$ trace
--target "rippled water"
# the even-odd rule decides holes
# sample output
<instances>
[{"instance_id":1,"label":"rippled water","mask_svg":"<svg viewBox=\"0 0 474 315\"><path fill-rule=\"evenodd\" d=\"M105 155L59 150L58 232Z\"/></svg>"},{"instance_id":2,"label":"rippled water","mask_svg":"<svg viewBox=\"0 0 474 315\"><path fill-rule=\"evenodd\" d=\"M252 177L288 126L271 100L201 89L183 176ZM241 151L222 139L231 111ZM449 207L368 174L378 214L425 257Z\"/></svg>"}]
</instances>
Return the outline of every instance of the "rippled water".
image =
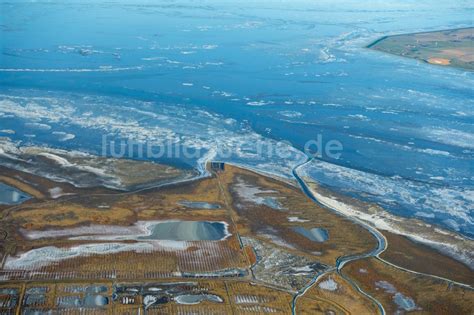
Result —
<instances>
[{"instance_id":1,"label":"rippled water","mask_svg":"<svg viewBox=\"0 0 474 315\"><path fill-rule=\"evenodd\" d=\"M158 143L169 141L198 152L196 156L175 158L163 156L157 160L194 167L208 157L228 161L289 177L292 168L307 158L301 152L306 142L322 134L322 143L335 139L345 147L339 160L324 155L306 168L307 173L324 185L350 195L378 203L396 214L416 217L473 236L474 172L474 121L473 74L456 69L438 67L365 49L367 44L383 35L471 26L473 5L471 1L437 2L424 0L379 2L364 4L360 1L211 1L135 2L115 1L106 3L58 1L32 3L2 2L0 77L0 135L31 143L101 152L103 134L112 139L130 138L139 142ZM278 145L285 156L262 156L257 153L256 142L274 143L281 140L290 141Z\"/></svg>"}]
</instances>

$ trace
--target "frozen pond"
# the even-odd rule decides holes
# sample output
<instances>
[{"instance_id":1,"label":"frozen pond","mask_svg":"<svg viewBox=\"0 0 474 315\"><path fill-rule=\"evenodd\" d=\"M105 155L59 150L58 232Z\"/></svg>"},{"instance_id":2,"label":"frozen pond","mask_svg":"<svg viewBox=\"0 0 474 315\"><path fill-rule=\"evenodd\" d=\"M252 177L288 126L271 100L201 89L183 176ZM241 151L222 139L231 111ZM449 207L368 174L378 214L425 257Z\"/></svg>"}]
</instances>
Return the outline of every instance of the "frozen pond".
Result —
<instances>
[{"instance_id":1,"label":"frozen pond","mask_svg":"<svg viewBox=\"0 0 474 315\"><path fill-rule=\"evenodd\" d=\"M472 1L329 1L281 1L200 1L176 0L169 6L153 1L115 1L110 6L98 1L88 1L86 11L80 1L11 1L3 7L2 27L9 30L2 33L2 57L0 61L0 127L13 141L32 142L37 145L72 150L96 151L101 145L104 135L115 141L125 138L137 140L141 146L154 141L165 148L159 158L146 154L145 158L190 166L203 170L202 162L209 159L238 165L290 179L292 168L316 152L322 155L301 168L314 181L331 190L377 204L396 215L415 217L474 238L474 222L471 218L474 177L473 72L434 66L407 58L401 58L366 49L367 45L385 35L465 27L472 24ZM323 148L329 140L338 140L344 147L340 157L310 150L305 146L314 140L320 134ZM101 32L90 33L83 28L100 17ZM142 154L133 148L131 159ZM101 180L114 186L113 178Z\"/></svg>"},{"instance_id":2,"label":"frozen pond","mask_svg":"<svg viewBox=\"0 0 474 315\"><path fill-rule=\"evenodd\" d=\"M211 210L212 209L220 209L221 207L219 204L204 202L183 201L182 201L178 202L178 204L188 208L199 209L207 209Z\"/></svg>"},{"instance_id":3,"label":"frozen pond","mask_svg":"<svg viewBox=\"0 0 474 315\"><path fill-rule=\"evenodd\" d=\"M71 308L80 307L82 306L82 302L80 297L78 296L61 296L63 297L59 297L57 300L56 306L60 308Z\"/></svg>"},{"instance_id":4,"label":"frozen pond","mask_svg":"<svg viewBox=\"0 0 474 315\"><path fill-rule=\"evenodd\" d=\"M222 221L192 221L171 220L167 221L137 221L133 226L116 226L94 225L63 230L29 231L25 231L25 236L30 239L38 239L50 237L69 237L76 240L101 240L105 241L118 240L144 240L151 241L156 240L179 241L210 240L218 240L223 239L229 236L227 223Z\"/></svg>"},{"instance_id":5,"label":"frozen pond","mask_svg":"<svg viewBox=\"0 0 474 315\"><path fill-rule=\"evenodd\" d=\"M108 290L106 286L97 286L94 285L86 287L85 291L88 293L100 293L107 292L107 290Z\"/></svg>"},{"instance_id":6,"label":"frozen pond","mask_svg":"<svg viewBox=\"0 0 474 315\"><path fill-rule=\"evenodd\" d=\"M57 299L57 306L60 308L96 308L106 306L109 302L108 297L100 295L86 295L83 299L79 296L63 296Z\"/></svg>"},{"instance_id":7,"label":"frozen pond","mask_svg":"<svg viewBox=\"0 0 474 315\"><path fill-rule=\"evenodd\" d=\"M148 227L150 234L146 236L139 237L140 240L161 240L184 241L220 240L225 238L228 234L226 224L222 222L194 221L167 221L154 224Z\"/></svg>"},{"instance_id":8,"label":"frozen pond","mask_svg":"<svg viewBox=\"0 0 474 315\"><path fill-rule=\"evenodd\" d=\"M205 301L208 301L216 303L221 303L224 301L219 296L211 294L187 294L183 295L180 295L176 297L175 296L175 301L179 304L198 304Z\"/></svg>"},{"instance_id":9,"label":"frozen pond","mask_svg":"<svg viewBox=\"0 0 474 315\"><path fill-rule=\"evenodd\" d=\"M3 183L0 183L0 204L4 204L9 205L19 204L31 198L30 195L27 194L15 188L10 186Z\"/></svg>"},{"instance_id":10,"label":"frozen pond","mask_svg":"<svg viewBox=\"0 0 474 315\"><path fill-rule=\"evenodd\" d=\"M405 311L412 311L417 309L417 306L414 300L410 297L406 296L398 291L393 284L390 283L382 280L383 281L379 281L375 282L376 287L381 288L387 293L392 294L392 298L397 306L398 306L398 312L396 313L401 313Z\"/></svg>"},{"instance_id":11,"label":"frozen pond","mask_svg":"<svg viewBox=\"0 0 474 315\"><path fill-rule=\"evenodd\" d=\"M84 299L84 307L91 308L100 307L104 306L108 304L108 298L104 296L100 295L87 295Z\"/></svg>"},{"instance_id":12,"label":"frozen pond","mask_svg":"<svg viewBox=\"0 0 474 315\"><path fill-rule=\"evenodd\" d=\"M285 210L282 206L278 200L278 197L266 196L268 197L263 197L262 204L263 204L273 209L278 210Z\"/></svg>"},{"instance_id":13,"label":"frozen pond","mask_svg":"<svg viewBox=\"0 0 474 315\"><path fill-rule=\"evenodd\" d=\"M258 186L248 183L244 180L242 178L238 178L236 186L236 191L239 196L243 201L259 205L264 205L273 209L281 211L286 210L279 201L284 198L278 196L278 191L272 190L264 189ZM273 195L267 195L271 193Z\"/></svg>"},{"instance_id":14,"label":"frozen pond","mask_svg":"<svg viewBox=\"0 0 474 315\"><path fill-rule=\"evenodd\" d=\"M413 299L404 295L401 293L397 292L394 296L393 298L395 302L399 308L404 310L405 311L412 311L416 309L417 308L415 303Z\"/></svg>"},{"instance_id":15,"label":"frozen pond","mask_svg":"<svg viewBox=\"0 0 474 315\"><path fill-rule=\"evenodd\" d=\"M305 228L301 227L294 227L293 230L298 233L314 242L323 242L327 240L328 240L329 236L327 230L322 228L313 228L309 230Z\"/></svg>"}]
</instances>

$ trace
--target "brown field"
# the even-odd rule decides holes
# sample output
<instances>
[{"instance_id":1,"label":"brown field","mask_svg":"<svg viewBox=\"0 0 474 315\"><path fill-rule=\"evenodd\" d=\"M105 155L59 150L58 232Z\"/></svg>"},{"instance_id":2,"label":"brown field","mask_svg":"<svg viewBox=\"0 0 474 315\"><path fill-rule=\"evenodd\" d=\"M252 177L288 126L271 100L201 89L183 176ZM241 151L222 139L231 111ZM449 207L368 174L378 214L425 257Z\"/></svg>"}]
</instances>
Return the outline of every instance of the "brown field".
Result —
<instances>
[{"instance_id":1,"label":"brown field","mask_svg":"<svg viewBox=\"0 0 474 315\"><path fill-rule=\"evenodd\" d=\"M190 280L199 284L189 292L214 293L223 299L222 303L204 301L195 305L177 304L174 300L148 308L147 314L203 313L208 314L244 314L261 313L290 314L294 293L307 285L315 274L334 266L338 257L368 252L377 245L373 236L362 227L339 215L318 206L293 185L226 164L225 170L214 173L212 177L180 184L131 192L124 192L103 188L78 188L66 183L58 183L30 174L3 168L1 181L30 193L34 198L20 205L2 208L0 250L2 267L0 285L0 314L8 313L6 303L15 299L25 302L31 294L29 305L24 304L23 309L36 310L56 309L59 301L75 298L85 299L86 292L71 292L71 285L84 286L101 283L108 288L100 294L109 299L117 286L171 283ZM131 227L138 221L168 220L219 221L228 222L229 238L217 241L188 241L184 249L153 248L141 251L128 251L105 254L90 254L62 260L49 264L38 263L29 269L5 270L3 257L14 257L31 250L49 246L61 248L98 243L95 239L72 239L69 235L73 229L97 225L108 227ZM391 311L397 310L390 295L374 288L374 278L390 281L399 291L413 298L423 310L429 310L430 304L442 300L447 310L465 312L468 305L463 295L470 298L472 292L395 269L374 259L352 262L344 268L344 274L357 281L363 289L381 301ZM297 300L297 314L378 314L377 306L357 291L348 280L332 272L323 277ZM389 248L381 257L400 266L461 280L472 279L472 273L461 264L455 261L397 235L387 234ZM86 309L87 314L137 314L138 308L143 312L144 297L134 293L109 303L105 306ZM312 241L294 231L294 227L321 228L328 232L329 239L322 242ZM180 205L182 201L206 202L219 205L219 209L197 209ZM322 288L319 284L330 279L337 284L337 289L333 291ZM48 191L59 186L66 195L53 199ZM137 244L140 240L104 241L99 243ZM1 288L17 288L18 296L6 294ZM25 237L43 232L50 233L45 238ZM77 314L79 310L67 307L62 313ZM45 288L42 294L27 291L31 288ZM432 262L429 268L420 263L422 257ZM121 299L127 297L133 298L133 302L125 305ZM430 298L429 290L437 291L436 300ZM359 269L366 269L368 273L361 274ZM305 271L300 274L295 268Z\"/></svg>"},{"instance_id":2,"label":"brown field","mask_svg":"<svg viewBox=\"0 0 474 315\"><path fill-rule=\"evenodd\" d=\"M33 200L7 213L3 221L11 227L20 227L24 232L78 227L92 224L128 226L137 221L174 219L223 221L229 223L232 237L216 245L212 242L196 242L184 253L180 254L172 252L126 253L92 256L65 260L40 269L49 274L55 270L65 273L75 271L77 275L83 272L87 275L106 272L110 267L119 274L126 274L127 262L118 266L118 261L134 261L143 273L153 270L164 274L179 270L194 272L248 267L252 264L247 254L239 245L237 235L255 235L266 242L270 241L259 234L264 229L270 229L282 237L291 247L284 249L298 255L309 256L321 262L332 265L340 255L366 252L375 246L375 241L369 233L359 226L337 215L322 209L309 200L297 189L291 186L235 167L227 166L225 171L213 177L180 185L147 190L135 193L120 193L113 191L106 193L101 189L94 193L91 189L79 189L65 185L65 191L71 191L74 195L61 197L55 200ZM271 190L277 194L285 211L276 210L264 205L256 205L240 200L235 191L236 180L244 180L265 190ZM88 243L84 241L71 240L65 237L30 240L25 242L21 233L11 230L6 243L14 243L17 253L47 245L51 246L64 247ZM309 228L316 226L326 228L330 236L328 241L321 243L312 242L292 230L293 226L304 226ZM203 209L189 209L178 204L181 200L208 202L221 205L220 209L209 210ZM309 221L304 223L288 223L288 216L296 216ZM152 257L164 257L160 261L161 268L155 263L146 263ZM215 262L208 261L201 255L205 252L214 258ZM186 263L200 256L204 259L202 263ZM42 178L47 188L56 185ZM30 175L29 183L38 182L38 178ZM245 208L236 204L245 202Z\"/></svg>"},{"instance_id":3,"label":"brown field","mask_svg":"<svg viewBox=\"0 0 474 315\"><path fill-rule=\"evenodd\" d=\"M378 314L380 313L377 306L370 300L362 295L352 287L350 283L349 283L336 272L332 272L321 277L303 296L302 303L298 303L298 310L305 304L309 303L309 300L321 300L333 303L334 308L345 314ZM335 283L338 287L334 290L325 289L323 285L326 282Z\"/></svg>"},{"instance_id":4,"label":"brown field","mask_svg":"<svg viewBox=\"0 0 474 315\"><path fill-rule=\"evenodd\" d=\"M298 303L297 314L306 314L310 315L314 314L323 315L329 314L340 315L350 314L352 313L342 308L338 305L331 301L318 298L306 298L304 297L300 299L299 298Z\"/></svg>"},{"instance_id":5,"label":"brown field","mask_svg":"<svg viewBox=\"0 0 474 315\"><path fill-rule=\"evenodd\" d=\"M403 271L390 266L374 258L354 261L344 267L343 273L358 283L362 289L380 301L389 315L401 310L395 302L395 294L399 293L412 299L416 305L416 309L410 313L416 314L471 314L474 309L474 291L453 285L451 285L444 281ZM383 288L386 283L394 287L396 292L391 291Z\"/></svg>"},{"instance_id":6,"label":"brown field","mask_svg":"<svg viewBox=\"0 0 474 315\"><path fill-rule=\"evenodd\" d=\"M160 189L153 189L139 193L130 194L116 193L105 195L98 193L91 196L84 196L80 189L76 190L77 196L62 197L55 201L43 202L41 200L33 201L12 211L4 220L11 226L19 227L26 231L35 230L62 229L94 224L128 226L139 220L160 220L173 219L222 221L231 223L222 193L215 177L196 182ZM246 252L241 248L237 238L237 230L231 224L229 228L232 236L226 240L217 242L210 241L188 242L188 249L184 251L176 251L156 250L144 253L130 252L102 255L93 255L63 260L48 266L38 268L45 274L33 276L46 278L51 277L56 273L65 278L74 277L81 279L88 278L115 277L127 279L153 277L159 276L170 277L176 272L203 272L236 268L244 269L250 265ZM91 242L72 240L62 237L25 241L19 231L11 231L7 240L15 245L15 252L22 252L44 246L68 247ZM211 202L221 205L221 209L211 210L189 209L177 203L182 200ZM30 273L21 272L13 277L30 276ZM134 266L132 271L129 266Z\"/></svg>"},{"instance_id":7,"label":"brown field","mask_svg":"<svg viewBox=\"0 0 474 315\"><path fill-rule=\"evenodd\" d=\"M424 245L416 243L403 236L397 235L389 232L383 231L383 233L387 239L389 245L386 251L381 254L382 258L398 266L411 270L425 273L443 277L470 285L474 285L474 272L463 264Z\"/></svg>"},{"instance_id":8,"label":"brown field","mask_svg":"<svg viewBox=\"0 0 474 315\"><path fill-rule=\"evenodd\" d=\"M226 172L217 174L223 185L228 185L229 196L227 197L232 203L233 215L241 235L257 235L260 239L268 241L268 235L275 235L282 239L287 245L281 244L274 244L301 255L309 255L316 258L321 262L333 266L338 256L368 252L376 246L376 241L370 233L360 226L338 215L320 207L305 196L300 189L276 180L258 175L252 172L226 165ZM236 184L240 181L264 191L273 191L268 193L261 193L257 196L277 196L283 210L276 210L266 205L258 204L244 200L239 196ZM315 227L323 228L328 231L329 239L324 242L314 242L295 232L292 228L301 226L309 229ZM308 222L289 222L288 217L297 217Z\"/></svg>"},{"instance_id":9,"label":"brown field","mask_svg":"<svg viewBox=\"0 0 474 315\"><path fill-rule=\"evenodd\" d=\"M449 59L444 58L440 58L433 57L429 58L427 60L428 63L438 65L449 65L451 63Z\"/></svg>"},{"instance_id":10,"label":"brown field","mask_svg":"<svg viewBox=\"0 0 474 315\"><path fill-rule=\"evenodd\" d=\"M474 70L474 46L471 44L474 36L474 28L464 28L458 29L419 33L388 36L380 39L368 46L369 48L405 57L417 59L435 65L456 67L471 71Z\"/></svg>"},{"instance_id":11,"label":"brown field","mask_svg":"<svg viewBox=\"0 0 474 315\"><path fill-rule=\"evenodd\" d=\"M119 294L116 300L112 299L113 287L127 285L134 286L143 284L147 285L178 284L183 280L170 279L165 282L119 282L108 280L96 281L98 280L75 282L31 282L24 284L12 282L0 285L0 289L18 289L18 296L25 298L43 296L41 300L36 299L33 303L24 304L21 310L31 310L44 311L57 308L63 314L135 314L144 312L143 296L134 293L124 294ZM188 313L211 314L241 314L262 313L285 314L291 313L291 306L292 296L288 293L250 282L213 280L192 281L193 286L188 288L184 287L182 293L191 294L203 293L216 295L223 299L221 303L205 301L195 305L182 305L172 300L160 305L153 305L146 310L146 314L169 314ZM88 308L80 310L73 306L56 308L58 301L70 298L84 298L87 294L100 295L108 298L109 303L101 307ZM84 289L94 287L105 287L105 290L97 293L88 293ZM18 303L14 308L0 307L0 313L18 311ZM15 295L0 294L0 306L4 300ZM125 296L133 298L133 302L128 304L122 303Z\"/></svg>"},{"instance_id":12,"label":"brown field","mask_svg":"<svg viewBox=\"0 0 474 315\"><path fill-rule=\"evenodd\" d=\"M285 314L291 313L291 307L292 295L286 292L274 289L251 282L230 281L225 283L226 285L234 314L264 313Z\"/></svg>"}]
</instances>

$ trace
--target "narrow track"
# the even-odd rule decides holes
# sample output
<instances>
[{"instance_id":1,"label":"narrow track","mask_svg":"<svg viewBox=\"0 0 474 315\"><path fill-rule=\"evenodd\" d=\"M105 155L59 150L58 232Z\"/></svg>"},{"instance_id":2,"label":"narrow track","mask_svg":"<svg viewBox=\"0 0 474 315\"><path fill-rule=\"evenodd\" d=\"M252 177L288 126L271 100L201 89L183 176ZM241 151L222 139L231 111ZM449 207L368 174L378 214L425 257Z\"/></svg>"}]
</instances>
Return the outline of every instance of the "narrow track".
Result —
<instances>
[{"instance_id":1,"label":"narrow track","mask_svg":"<svg viewBox=\"0 0 474 315\"><path fill-rule=\"evenodd\" d=\"M375 228L363 221L353 217L344 216L369 231L374 236L377 241L377 247L369 253L339 257L336 262L336 266L335 270L359 292L374 302L378 307L382 315L386 314L385 310L380 302L370 295L365 292L351 279L344 275L341 271L344 266L349 262L372 257L388 265L403 271L440 280L472 290L474 289L471 285L462 283L438 276L415 271L402 267L396 265L380 257L380 255L388 248L388 241L384 235ZM292 172L294 177L297 181L306 196L322 207L343 216L340 212L321 202L315 197L306 183L298 174L298 169L311 162L313 160L309 158L305 162L295 167ZM296 301L298 297L302 295L312 286L317 282L317 280L327 272L321 274L317 274L313 280L302 291L298 292L293 301L293 315L296 311Z\"/></svg>"},{"instance_id":2,"label":"narrow track","mask_svg":"<svg viewBox=\"0 0 474 315\"><path fill-rule=\"evenodd\" d=\"M359 292L371 300L378 308L382 315L386 314L384 307L379 301L364 291L353 281L342 274L341 271L345 264L352 261L373 257L378 257L379 254L386 250L387 246L386 238L377 230L358 220L353 218L347 218L360 225L369 231L374 236L377 241L377 246L370 252L365 254L344 256L339 257L336 262L336 267L325 271L325 272L318 274L310 281L308 285L297 293L293 298L292 313L294 315L296 314L297 301L299 297L304 295L320 278L329 272L335 271L339 274L355 288ZM295 167L292 171L294 178L296 179L305 195L320 206L334 212L341 214L337 211L318 201L316 197L314 196L304 180L297 173L297 169L312 161L309 157L308 160L301 164Z\"/></svg>"}]
</instances>

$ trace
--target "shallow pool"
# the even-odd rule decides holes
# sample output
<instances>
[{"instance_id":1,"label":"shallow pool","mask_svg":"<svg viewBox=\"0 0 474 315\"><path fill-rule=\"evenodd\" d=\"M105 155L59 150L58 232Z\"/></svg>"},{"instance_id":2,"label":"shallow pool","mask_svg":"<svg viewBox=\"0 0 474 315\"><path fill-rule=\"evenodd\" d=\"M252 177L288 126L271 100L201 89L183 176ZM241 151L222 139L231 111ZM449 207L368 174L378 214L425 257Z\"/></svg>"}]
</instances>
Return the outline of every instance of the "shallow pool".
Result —
<instances>
[{"instance_id":1,"label":"shallow pool","mask_svg":"<svg viewBox=\"0 0 474 315\"><path fill-rule=\"evenodd\" d=\"M328 240L329 238L328 232L326 229L320 228L313 228L309 230L305 228L301 227L294 227L293 230L303 236L315 242L324 242Z\"/></svg>"},{"instance_id":2,"label":"shallow pool","mask_svg":"<svg viewBox=\"0 0 474 315\"><path fill-rule=\"evenodd\" d=\"M212 209L218 209L222 207L218 204L205 202L185 201L181 201L177 203L188 208L201 209L207 209L211 210Z\"/></svg>"},{"instance_id":3,"label":"shallow pool","mask_svg":"<svg viewBox=\"0 0 474 315\"><path fill-rule=\"evenodd\" d=\"M86 295L84 299L84 307L89 308L93 308L106 306L109 302L108 297L107 297L100 295Z\"/></svg>"},{"instance_id":4,"label":"shallow pool","mask_svg":"<svg viewBox=\"0 0 474 315\"><path fill-rule=\"evenodd\" d=\"M4 204L9 205L19 204L31 198L31 196L15 188L10 186L3 183L0 183L0 204Z\"/></svg>"},{"instance_id":5,"label":"shallow pool","mask_svg":"<svg viewBox=\"0 0 474 315\"><path fill-rule=\"evenodd\" d=\"M183 294L185 295L180 295L176 297L175 296L175 301L179 304L187 304L189 305L194 304L198 304L202 302L207 301L217 303L221 303L224 301L219 296L211 294Z\"/></svg>"},{"instance_id":6,"label":"shallow pool","mask_svg":"<svg viewBox=\"0 0 474 315\"><path fill-rule=\"evenodd\" d=\"M222 222L194 221L167 221L165 222L161 222L154 224L149 227L150 235L138 237L142 240L161 240L184 241L222 240L228 235L226 223Z\"/></svg>"},{"instance_id":7,"label":"shallow pool","mask_svg":"<svg viewBox=\"0 0 474 315\"><path fill-rule=\"evenodd\" d=\"M393 299L398 306L400 308L404 310L405 311L412 311L416 309L417 307L413 299L404 295L401 293L397 292L393 297Z\"/></svg>"}]
</instances>

